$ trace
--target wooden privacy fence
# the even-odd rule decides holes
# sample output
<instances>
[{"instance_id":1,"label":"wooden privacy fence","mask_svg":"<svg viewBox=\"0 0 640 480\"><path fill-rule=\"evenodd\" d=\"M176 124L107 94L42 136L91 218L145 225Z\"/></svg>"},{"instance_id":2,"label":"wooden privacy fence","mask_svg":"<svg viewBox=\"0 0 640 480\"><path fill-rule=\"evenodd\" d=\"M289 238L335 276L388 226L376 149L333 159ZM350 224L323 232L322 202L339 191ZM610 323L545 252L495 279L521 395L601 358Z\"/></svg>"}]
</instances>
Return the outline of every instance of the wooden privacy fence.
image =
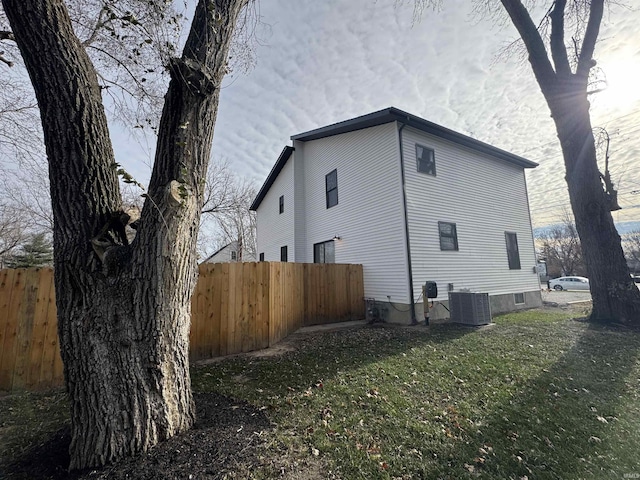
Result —
<instances>
[{"instance_id":1,"label":"wooden privacy fence","mask_svg":"<svg viewBox=\"0 0 640 480\"><path fill-rule=\"evenodd\" d=\"M191 348L190 357L192 361L265 348L277 342L302 326L351 320L364 318L364 294L362 265L355 265L260 262L245 263L206 264L200 265L200 275L192 300ZM0 270L0 390L39 389L63 385L63 372L58 343L56 311L52 269L28 269Z\"/></svg>"}]
</instances>

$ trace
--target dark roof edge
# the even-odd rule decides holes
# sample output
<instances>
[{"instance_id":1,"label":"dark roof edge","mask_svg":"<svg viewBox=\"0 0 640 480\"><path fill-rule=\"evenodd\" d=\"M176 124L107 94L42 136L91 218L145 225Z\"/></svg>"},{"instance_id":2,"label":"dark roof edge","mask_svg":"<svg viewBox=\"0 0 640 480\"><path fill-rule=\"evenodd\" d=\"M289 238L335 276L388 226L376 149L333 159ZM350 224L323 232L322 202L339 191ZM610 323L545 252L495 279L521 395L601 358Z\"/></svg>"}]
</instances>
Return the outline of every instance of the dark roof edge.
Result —
<instances>
[{"instance_id":1,"label":"dark roof edge","mask_svg":"<svg viewBox=\"0 0 640 480\"><path fill-rule=\"evenodd\" d=\"M250 207L250 211L255 211L262 202L268 191L275 181L275 180L293 152L294 148L290 146L285 146L268 176Z\"/></svg>"},{"instance_id":2,"label":"dark roof edge","mask_svg":"<svg viewBox=\"0 0 640 480\"><path fill-rule=\"evenodd\" d=\"M385 109L362 116L292 136L291 140L308 141L380 125L396 121L452 142L515 164L524 168L535 168L538 164L529 160L452 130L403 111L394 107L390 107Z\"/></svg>"}]
</instances>

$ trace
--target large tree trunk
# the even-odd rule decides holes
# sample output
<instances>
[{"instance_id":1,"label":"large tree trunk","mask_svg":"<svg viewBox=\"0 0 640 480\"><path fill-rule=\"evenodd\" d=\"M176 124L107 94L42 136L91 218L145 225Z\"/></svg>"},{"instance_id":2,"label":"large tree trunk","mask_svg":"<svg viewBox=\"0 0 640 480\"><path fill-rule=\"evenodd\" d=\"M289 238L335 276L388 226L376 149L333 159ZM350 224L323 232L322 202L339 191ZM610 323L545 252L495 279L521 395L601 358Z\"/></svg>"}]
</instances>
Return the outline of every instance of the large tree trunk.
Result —
<instances>
[{"instance_id":1,"label":"large tree trunk","mask_svg":"<svg viewBox=\"0 0 640 480\"><path fill-rule=\"evenodd\" d=\"M637 325L640 321L640 292L630 277L619 235L614 225L610 209L611 203L607 193L603 188L597 160L586 89L571 75L564 78L560 75L555 86L545 95L554 119L564 158L569 195L588 273L593 306L591 319L595 321L611 321Z\"/></svg>"},{"instance_id":2,"label":"large tree trunk","mask_svg":"<svg viewBox=\"0 0 640 480\"><path fill-rule=\"evenodd\" d=\"M588 14L586 24L578 23L585 29L572 39L577 53L577 64L574 72L568 57L565 41L564 23L567 0L555 0L548 12L551 22L550 49L552 64L544 41L521 0L500 0L526 46L533 72L551 111L563 152L569 194L584 258L589 276L593 307L591 319L595 321L613 322L640 325L640 292L632 281L624 256L619 235L615 228L611 214L611 201L603 187L598 167L590 118L587 94L589 73L595 64L593 55L604 10L604 0L593 0L574 6L581 15Z\"/></svg>"},{"instance_id":3,"label":"large tree trunk","mask_svg":"<svg viewBox=\"0 0 640 480\"><path fill-rule=\"evenodd\" d=\"M130 245L117 245L119 239L111 234L107 246L93 251L92 239L122 206L115 163L96 73L87 55L74 34L62 0L2 0L35 90L41 113L48 158L54 219L55 284L61 352L65 368L65 379L71 402L72 436L70 469L98 466L146 450L160 441L191 427L195 416L189 378L188 339L190 324L190 300L197 276L196 241L205 175L210 153L218 102L220 83L226 71L226 59L237 16L248 0L201 0L197 5L192 28L181 59L174 59L170 66L171 80L160 125L155 165L136 240Z\"/></svg>"}]
</instances>

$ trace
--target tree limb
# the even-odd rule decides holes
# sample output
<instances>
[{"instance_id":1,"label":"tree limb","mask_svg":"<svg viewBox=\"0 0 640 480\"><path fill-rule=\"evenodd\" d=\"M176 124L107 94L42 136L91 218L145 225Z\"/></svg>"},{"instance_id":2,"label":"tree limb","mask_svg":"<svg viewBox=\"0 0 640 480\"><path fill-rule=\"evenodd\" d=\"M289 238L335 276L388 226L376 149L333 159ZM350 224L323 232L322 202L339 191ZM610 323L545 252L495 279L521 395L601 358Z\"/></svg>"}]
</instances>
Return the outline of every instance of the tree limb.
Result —
<instances>
[{"instance_id":1,"label":"tree limb","mask_svg":"<svg viewBox=\"0 0 640 480\"><path fill-rule=\"evenodd\" d=\"M564 15L566 4L566 0L556 0L550 14L552 25L550 40L550 47L553 60L557 73L563 75L570 74L571 70L567 55L564 39Z\"/></svg>"},{"instance_id":2,"label":"tree limb","mask_svg":"<svg viewBox=\"0 0 640 480\"><path fill-rule=\"evenodd\" d=\"M556 75L547 53L544 43L527 10L520 0L501 0L501 2L519 33L527 49L534 74L545 96L549 95L551 87L556 83Z\"/></svg>"},{"instance_id":3,"label":"tree limb","mask_svg":"<svg viewBox=\"0 0 640 480\"><path fill-rule=\"evenodd\" d=\"M10 67L11 67L15 64L13 62L7 59L3 56L4 54L4 52L0 52L0 61L6 64Z\"/></svg>"},{"instance_id":4,"label":"tree limb","mask_svg":"<svg viewBox=\"0 0 640 480\"><path fill-rule=\"evenodd\" d=\"M104 17L106 15L106 11L104 8L99 11L98 17L90 35L87 39L82 42L83 46L87 47L92 44L95 40L99 32L106 24L110 22L109 18L105 20Z\"/></svg>"},{"instance_id":5,"label":"tree limb","mask_svg":"<svg viewBox=\"0 0 640 480\"><path fill-rule=\"evenodd\" d=\"M590 13L578 61L578 65L576 71L576 75L586 80L589 74L590 69L595 65L593 58L596 43L604 11L604 0L592 0L590 6Z\"/></svg>"}]
</instances>

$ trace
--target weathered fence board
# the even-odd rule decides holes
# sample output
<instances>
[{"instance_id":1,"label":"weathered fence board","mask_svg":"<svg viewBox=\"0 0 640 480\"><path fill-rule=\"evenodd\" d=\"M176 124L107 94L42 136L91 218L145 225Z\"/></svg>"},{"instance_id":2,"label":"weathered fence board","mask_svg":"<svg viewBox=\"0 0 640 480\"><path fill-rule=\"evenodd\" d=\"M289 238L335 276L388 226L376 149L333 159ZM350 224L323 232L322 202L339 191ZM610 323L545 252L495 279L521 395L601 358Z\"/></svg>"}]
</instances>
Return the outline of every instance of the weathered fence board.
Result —
<instances>
[{"instance_id":1,"label":"weathered fence board","mask_svg":"<svg viewBox=\"0 0 640 480\"><path fill-rule=\"evenodd\" d=\"M204 264L200 266L200 276L192 298L192 313L190 337L190 357L192 361L265 348L279 341L302 326L364 318L362 265L306 264L271 262ZM50 268L32 269L0 270L0 390L40 389L63 384L63 366L59 352L53 274Z\"/></svg>"}]
</instances>

